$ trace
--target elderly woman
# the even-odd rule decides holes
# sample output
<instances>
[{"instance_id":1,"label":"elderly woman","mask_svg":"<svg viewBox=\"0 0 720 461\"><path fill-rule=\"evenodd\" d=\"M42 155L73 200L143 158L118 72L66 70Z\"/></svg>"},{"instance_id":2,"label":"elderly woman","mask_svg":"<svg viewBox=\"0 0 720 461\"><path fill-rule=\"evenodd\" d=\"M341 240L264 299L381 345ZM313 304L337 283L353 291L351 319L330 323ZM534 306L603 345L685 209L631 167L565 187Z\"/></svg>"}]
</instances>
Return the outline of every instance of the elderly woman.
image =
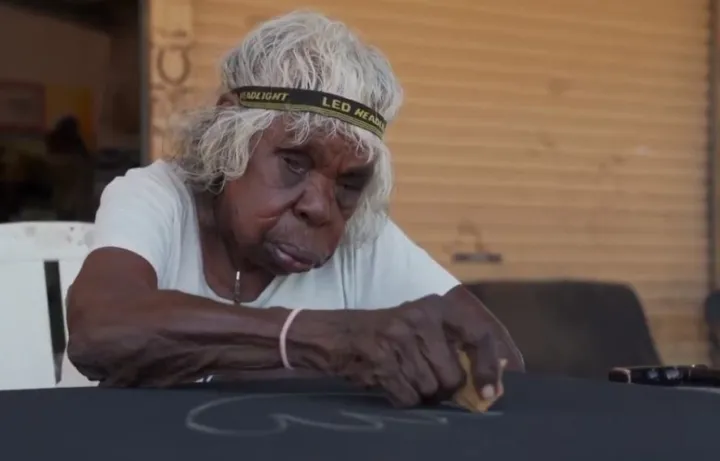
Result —
<instances>
[{"instance_id":1,"label":"elderly woman","mask_svg":"<svg viewBox=\"0 0 720 461\"><path fill-rule=\"evenodd\" d=\"M465 377L457 351L462 348L470 359L475 384L486 398L497 394L502 358L511 369L522 369L522 358L503 326L446 271L387 218L387 208L392 184L390 152L382 138L387 124L394 119L401 105L402 90L384 55L362 42L344 25L313 13L293 13L262 24L222 60L220 94L217 104L183 118L178 122L171 156L115 180L105 189L97 215L91 251L69 294L70 358L82 373L106 386L164 386L251 371L293 368L343 377L361 385L381 387L397 405L414 405L426 399L445 399L463 385Z\"/></svg>"}]
</instances>

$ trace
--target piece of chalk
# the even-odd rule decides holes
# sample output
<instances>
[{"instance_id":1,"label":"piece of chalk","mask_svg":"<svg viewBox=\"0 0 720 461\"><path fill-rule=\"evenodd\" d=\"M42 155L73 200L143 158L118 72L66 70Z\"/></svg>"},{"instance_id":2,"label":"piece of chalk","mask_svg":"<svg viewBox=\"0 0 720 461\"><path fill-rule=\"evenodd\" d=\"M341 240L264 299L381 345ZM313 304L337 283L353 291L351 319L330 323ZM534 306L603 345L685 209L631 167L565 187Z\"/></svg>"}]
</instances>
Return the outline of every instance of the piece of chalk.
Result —
<instances>
[{"instance_id":1,"label":"piece of chalk","mask_svg":"<svg viewBox=\"0 0 720 461\"><path fill-rule=\"evenodd\" d=\"M471 363L467 354L463 351L458 351L459 360L462 367L465 372L466 378L464 385L453 397L453 402L472 412L485 412L503 395L502 372L508 361L504 359L500 359L500 376L498 382L493 389L486 389L484 387L481 394L492 395L488 398L484 398L483 395L479 394L474 382Z\"/></svg>"}]
</instances>

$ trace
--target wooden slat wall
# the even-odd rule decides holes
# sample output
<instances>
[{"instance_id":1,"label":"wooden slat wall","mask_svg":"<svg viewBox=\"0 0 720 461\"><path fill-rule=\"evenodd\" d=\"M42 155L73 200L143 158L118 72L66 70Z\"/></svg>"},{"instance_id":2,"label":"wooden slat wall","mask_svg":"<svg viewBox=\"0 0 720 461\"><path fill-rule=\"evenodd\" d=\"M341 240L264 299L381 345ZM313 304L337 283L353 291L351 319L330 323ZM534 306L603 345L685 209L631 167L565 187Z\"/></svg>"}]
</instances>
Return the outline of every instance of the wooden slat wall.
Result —
<instances>
[{"instance_id":1,"label":"wooden slat wall","mask_svg":"<svg viewBox=\"0 0 720 461\"><path fill-rule=\"evenodd\" d=\"M707 0L367 0L360 2L329 0L273 0L272 5L260 0L194 0L193 76L199 91L213 91L218 58L258 21L300 7L311 7L345 21L388 53L407 90L407 104L387 136L394 152L398 183L392 214L408 233L462 279L571 277L631 282L637 288L650 317L655 337L666 361L688 362L705 358L704 332L700 320L700 307L708 281L706 194L706 117L708 17ZM486 250L503 254L503 264L452 264L451 254L475 244L473 232Z\"/></svg>"},{"instance_id":2,"label":"wooden slat wall","mask_svg":"<svg viewBox=\"0 0 720 461\"><path fill-rule=\"evenodd\" d=\"M192 58L191 54L194 42L193 26L194 22L194 0L151 0L145 4L149 30L148 34L150 43L148 70L151 112L150 135L150 152L152 158L159 158L166 150L166 133L168 120L175 113L188 108L191 104L195 91Z\"/></svg>"}]
</instances>

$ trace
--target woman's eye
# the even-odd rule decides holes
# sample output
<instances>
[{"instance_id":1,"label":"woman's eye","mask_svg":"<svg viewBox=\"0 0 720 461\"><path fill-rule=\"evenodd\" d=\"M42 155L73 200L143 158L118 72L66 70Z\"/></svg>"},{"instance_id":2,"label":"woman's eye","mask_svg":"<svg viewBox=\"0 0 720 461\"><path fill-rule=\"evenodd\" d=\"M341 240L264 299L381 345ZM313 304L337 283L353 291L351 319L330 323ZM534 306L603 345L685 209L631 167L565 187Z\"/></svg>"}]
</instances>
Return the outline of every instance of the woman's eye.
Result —
<instances>
[{"instance_id":1,"label":"woman's eye","mask_svg":"<svg viewBox=\"0 0 720 461\"><path fill-rule=\"evenodd\" d=\"M341 186L344 190L348 192L359 193L364 189L364 184L350 183L344 183L346 184L341 184Z\"/></svg>"},{"instance_id":2,"label":"woman's eye","mask_svg":"<svg viewBox=\"0 0 720 461\"><path fill-rule=\"evenodd\" d=\"M364 189L364 184L350 183L344 183L342 184L338 184L338 190L336 193L336 197L339 204L342 208L354 208L358 203L361 195Z\"/></svg>"},{"instance_id":3,"label":"woman's eye","mask_svg":"<svg viewBox=\"0 0 720 461\"><path fill-rule=\"evenodd\" d=\"M303 174L307 172L307 169L305 164L297 159L290 156L283 156L283 159L289 171L290 171L296 174Z\"/></svg>"}]
</instances>

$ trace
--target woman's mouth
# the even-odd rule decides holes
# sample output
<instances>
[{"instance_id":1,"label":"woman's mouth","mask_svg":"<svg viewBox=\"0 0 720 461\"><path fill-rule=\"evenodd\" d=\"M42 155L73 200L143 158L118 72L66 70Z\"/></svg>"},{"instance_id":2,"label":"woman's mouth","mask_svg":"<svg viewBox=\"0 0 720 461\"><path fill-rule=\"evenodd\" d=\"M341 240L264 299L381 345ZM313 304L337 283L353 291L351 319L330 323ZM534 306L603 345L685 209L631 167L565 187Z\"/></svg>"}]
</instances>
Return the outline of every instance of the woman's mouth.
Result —
<instances>
[{"instance_id":1,"label":"woman's mouth","mask_svg":"<svg viewBox=\"0 0 720 461\"><path fill-rule=\"evenodd\" d=\"M321 261L314 255L290 245L275 243L270 244L270 253L277 265L285 271L292 273L308 271L320 265Z\"/></svg>"}]
</instances>

